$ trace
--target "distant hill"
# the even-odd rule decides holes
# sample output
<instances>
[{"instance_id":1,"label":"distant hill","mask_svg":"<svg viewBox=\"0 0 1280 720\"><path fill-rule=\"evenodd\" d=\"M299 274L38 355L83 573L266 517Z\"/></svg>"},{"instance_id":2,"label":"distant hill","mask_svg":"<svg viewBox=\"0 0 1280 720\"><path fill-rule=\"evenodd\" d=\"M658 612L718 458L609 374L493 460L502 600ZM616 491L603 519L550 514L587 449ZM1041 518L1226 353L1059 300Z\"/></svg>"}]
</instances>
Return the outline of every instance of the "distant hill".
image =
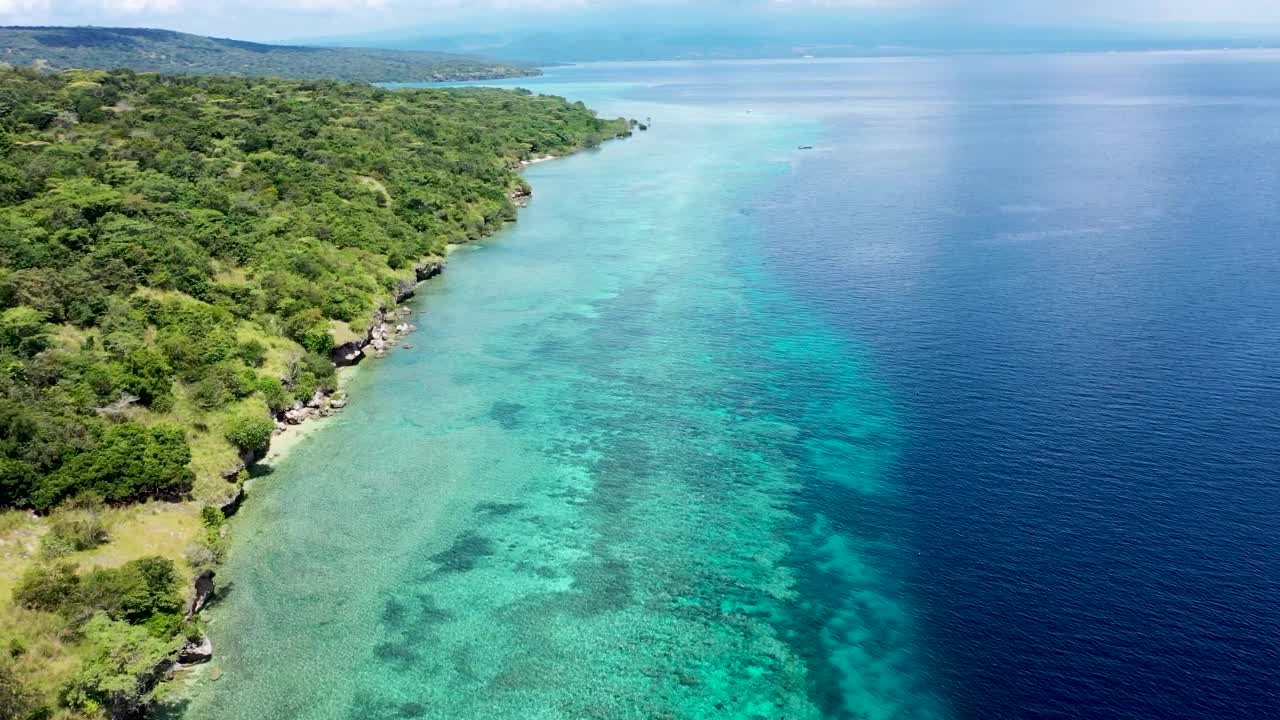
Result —
<instances>
[{"instance_id":1,"label":"distant hill","mask_svg":"<svg viewBox=\"0 0 1280 720\"><path fill-rule=\"evenodd\" d=\"M324 79L371 82L420 82L470 80L538 75L538 69L509 61L435 52L354 48L282 46L206 37L158 29L79 27L0 27L0 61L15 65L39 64L55 71L71 68L129 68L137 71L205 75L272 76L303 80Z\"/></svg>"},{"instance_id":2,"label":"distant hill","mask_svg":"<svg viewBox=\"0 0 1280 720\"><path fill-rule=\"evenodd\" d=\"M978 53L1244 48L1280 45L1280 37L1264 34L1192 34L1177 29L1068 29L990 25L959 21L929 24L884 21L857 23L832 21L828 27L760 27L760 23L710 24L703 28L646 29L641 22L603 24L599 27L540 30L532 28L441 36L436 29L405 28L382 32L304 40L309 43L408 49L431 48L438 51L479 55L539 65L600 61L690 60L822 57L896 56Z\"/></svg>"}]
</instances>

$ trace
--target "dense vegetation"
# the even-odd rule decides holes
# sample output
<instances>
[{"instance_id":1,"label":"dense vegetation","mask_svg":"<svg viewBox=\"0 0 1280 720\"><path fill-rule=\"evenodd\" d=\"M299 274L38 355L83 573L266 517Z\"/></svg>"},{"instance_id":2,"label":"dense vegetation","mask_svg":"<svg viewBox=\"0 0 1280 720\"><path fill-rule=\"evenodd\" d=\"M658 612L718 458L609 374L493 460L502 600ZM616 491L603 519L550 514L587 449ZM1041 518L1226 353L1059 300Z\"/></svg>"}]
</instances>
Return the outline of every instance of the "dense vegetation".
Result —
<instances>
[{"instance_id":1,"label":"dense vegetation","mask_svg":"<svg viewBox=\"0 0 1280 720\"><path fill-rule=\"evenodd\" d=\"M50 651L42 658L0 660L0 697L73 716L119 715L151 693L153 668L189 631L178 616L175 577L216 558L221 512L205 505L228 485L220 477L241 451L262 450L275 428L270 414L335 382L329 352L350 324L361 328L424 258L441 254L447 243L473 241L516 217L511 193L526 189L517 172L520 160L590 146L627 132L626 122L599 120L582 105L520 91L485 89L392 90L331 82L169 77L123 71L74 71L55 75L11 68L0 72L0 505L50 512L37 556L13 593L23 626L47 628L71 649L73 664ZM177 561L140 559L113 570L78 571L64 561L112 539L103 514L122 504L149 498L186 500L208 529L208 540Z\"/></svg>"},{"instance_id":2,"label":"dense vegetation","mask_svg":"<svg viewBox=\"0 0 1280 720\"><path fill-rule=\"evenodd\" d=\"M198 635L198 629L183 620L178 571L170 559L150 557L129 562L116 569L95 569L82 575L70 564L31 567L14 592L14 601L27 609L60 615L67 621L67 630L84 636L85 658L76 673L60 689L59 703L67 709L92 714L103 712L116 719L136 716L150 699L158 666L190 635ZM7 716L0 709L0 717L34 717L40 710L41 700L25 690L15 677L7 683L14 688L16 712ZM0 686L6 684L0 668Z\"/></svg>"},{"instance_id":3,"label":"dense vegetation","mask_svg":"<svg viewBox=\"0 0 1280 720\"><path fill-rule=\"evenodd\" d=\"M0 61L15 65L37 65L54 70L74 68L128 68L142 72L183 73L209 75L271 76L305 80L320 79L372 82L425 82L526 76L540 74L536 69L518 63L446 53L372 49L281 46L199 36L164 30L133 28L64 27L0 27Z\"/></svg>"}]
</instances>

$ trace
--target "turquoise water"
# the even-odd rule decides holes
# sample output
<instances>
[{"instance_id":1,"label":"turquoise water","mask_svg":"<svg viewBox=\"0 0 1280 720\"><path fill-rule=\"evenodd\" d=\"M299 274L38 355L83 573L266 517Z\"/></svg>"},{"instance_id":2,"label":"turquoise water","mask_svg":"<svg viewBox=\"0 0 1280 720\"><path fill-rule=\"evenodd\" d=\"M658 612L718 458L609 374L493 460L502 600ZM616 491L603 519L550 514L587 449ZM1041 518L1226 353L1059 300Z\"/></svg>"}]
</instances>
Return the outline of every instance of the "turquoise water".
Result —
<instances>
[{"instance_id":1,"label":"turquoise water","mask_svg":"<svg viewBox=\"0 0 1280 720\"><path fill-rule=\"evenodd\" d=\"M369 364L354 382L354 401L337 422L313 435L258 484L236 524L232 554L221 580L231 585L211 617L221 676L193 699L186 716L221 720L377 718L521 719L644 718L943 718L907 592L913 554L897 542L891 520L905 499L883 471L899 451L892 397L873 378L868 352L797 303L771 274L753 216L760 201L795 179L798 146L822 137L817 117L726 102L669 102L641 82L574 82L573 71L562 71L535 89L584 100L606 113L655 119L649 133L527 170L536 197L509 231L454 255L448 272L418 295L415 348ZM832 513L845 525L864 514L880 518L877 533L840 532Z\"/></svg>"}]
</instances>

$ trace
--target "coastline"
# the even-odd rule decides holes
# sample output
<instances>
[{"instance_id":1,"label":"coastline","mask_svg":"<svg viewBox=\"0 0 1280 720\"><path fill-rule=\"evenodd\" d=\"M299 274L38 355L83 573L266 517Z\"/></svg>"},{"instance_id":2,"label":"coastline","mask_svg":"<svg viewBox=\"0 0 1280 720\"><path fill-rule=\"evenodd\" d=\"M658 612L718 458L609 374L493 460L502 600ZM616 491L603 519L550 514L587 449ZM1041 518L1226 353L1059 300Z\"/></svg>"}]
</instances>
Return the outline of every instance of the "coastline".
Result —
<instances>
[{"instance_id":1,"label":"coastline","mask_svg":"<svg viewBox=\"0 0 1280 720\"><path fill-rule=\"evenodd\" d=\"M537 157L521 161L521 166L524 167L545 162L556 159L560 157L552 154L548 154L546 155Z\"/></svg>"},{"instance_id":2,"label":"coastline","mask_svg":"<svg viewBox=\"0 0 1280 720\"><path fill-rule=\"evenodd\" d=\"M315 416L295 425L287 424L274 434L265 456L254 464L273 468L285 460L298 445L316 432L324 428L337 418L337 414L325 416ZM336 392L346 392L349 385L359 373L360 365L338 367L336 371L338 380Z\"/></svg>"},{"instance_id":3,"label":"coastline","mask_svg":"<svg viewBox=\"0 0 1280 720\"><path fill-rule=\"evenodd\" d=\"M351 400L349 390L357 377L363 377L361 366L385 356L397 346L404 346L404 337L418 330L409 320L415 312L407 303L425 282L443 273L452 254L475 242L451 243L446 244L442 255L421 259L412 278L402 282L387 303L372 312L365 336L335 348L330 356L338 376L333 392L317 392L310 402L299 402L274 415L277 428L263 454L255 459L245 456L234 496L222 507L228 519L239 511L252 495L252 488L260 479L252 468L273 469L293 455L294 450L338 419ZM170 701L183 702L223 675L216 651L207 634L202 634L201 645L208 651L196 664L174 665L174 693ZM195 595L206 599L193 601L191 614L204 623L229 623L226 618L211 618L206 614L207 606L218 597L220 586L214 579L225 563L219 563L196 579ZM533 195L530 185L522 178L507 195L517 210L525 207ZM518 162L513 169L522 169L587 149L584 145L563 155L545 155ZM222 540L228 543L236 529L230 524L223 526ZM162 712L169 712L169 700L155 707ZM201 577L208 584L207 593L201 593ZM613 140L631 137L627 131ZM484 237L493 237L501 228ZM514 218L503 227L517 222Z\"/></svg>"},{"instance_id":4,"label":"coastline","mask_svg":"<svg viewBox=\"0 0 1280 720\"><path fill-rule=\"evenodd\" d=\"M296 423L285 423L277 416L278 429L272 437L265 455L247 466L261 465L271 469L283 462L297 446L332 423L341 413L341 408L335 408L335 412L311 415ZM404 323L413 315L413 311L401 303L414 296L421 285L444 271L445 263L428 259L428 264L438 262L429 273L423 273L420 266L418 279L409 288L405 288L394 298L395 305L374 312L370 333L385 317L396 317ZM350 396L348 389L360 372L364 361L348 364L336 363L337 387L325 399L341 395L344 407ZM510 196L517 208L524 208L532 195L527 185L513 190ZM520 169L561 158L561 155L548 154L520 161ZM416 326L408 325L404 331L396 331L387 339L386 350L390 351L403 336L417 330ZM445 261L466 247L473 247L474 243L447 243L444 250ZM248 493L248 481L243 492Z\"/></svg>"},{"instance_id":5,"label":"coastline","mask_svg":"<svg viewBox=\"0 0 1280 720\"><path fill-rule=\"evenodd\" d=\"M182 94L184 111L201 117L196 137L249 127L244 118L280 120L272 135L344 159L341 170L320 162L296 167L310 193L303 198L279 191L295 179L263 167L261 203L241 216L210 214L206 229L219 237L230 226L243 254L201 239L165 261L166 270L211 288L208 295L155 276L87 290L94 303L119 300L130 308L127 329L97 310L73 323L58 310L61 295L40 298L30 324L40 339L14 357L51 381L29 384L15 371L10 379L36 431L10 449L13 477L0 516L0 589L5 596L0 635L14 646L15 685L41 713L85 717L127 701L129 716L147 714L168 695L164 685L171 674L211 660L214 652L197 617L214 596L231 596L231 545L252 570L261 562L245 542L257 520L229 523L252 493L264 492L248 515L262 516L279 483L259 484L281 466L307 474L344 468L341 458L312 467L312 450L346 450L347 435L329 434L287 464L295 450L345 408L352 390L366 403L332 432L356 431L367 416L394 417L381 395L394 368L366 378L355 365L409 343L411 314L428 306L406 305L423 281L441 271L454 242L471 243L492 237L513 221L530 188L520 174L521 162L548 150L563 154L627 135L626 119L601 119L580 103L504 90L393 92L343 83L312 87L281 79L250 87L235 79L136 77L122 71L94 77L128 95L127 110L166 106L151 90ZM146 662L122 669L119 693L96 682L92 660L112 639L79 630L100 609L114 622L145 629L166 647L147 648ZM166 571L148 580L154 604L128 613L93 596L62 591L38 602L19 589L42 582L51 567L70 582L132 580L138 567ZM207 209L200 197L185 194L150 197L140 214L155 222L155 235L120 237L132 252L150 251L189 232L187 211ZM340 142L313 134L301 116L268 115L256 99L266 87L281 104L301 107L323 94L324 119L380 128ZM75 122L77 137L118 138L119 127L171 123L165 113L146 110L125 121L112 112ZM74 138L32 123L16 140L33 168ZM234 171L218 172L225 153L179 149L206 157L211 194L238 192L241 160L231 159ZM74 81L63 75L12 77L33 104ZM62 256L51 252L32 269L64 280ZM298 523L343 522L347 514L336 505ZM34 188L8 205L42 207L38 195L55 187ZM441 132L418 142L419 111ZM67 164L67 177L93 177L92 166ZM121 359L136 349L148 352L142 365ZM221 637L240 641L245 618L237 616L233 633ZM252 155L251 146L232 143L234 159ZM374 481L379 469L371 465L358 469ZM105 500L76 498L83 487ZM80 296L77 274L66 292ZM563 128L546 132L550 114ZM286 215L298 226L270 224ZM467 141L479 127L485 143ZM112 187L123 187L128 177L112 178ZM119 330L120 344L102 342ZM29 208L5 208L26 218Z\"/></svg>"}]
</instances>

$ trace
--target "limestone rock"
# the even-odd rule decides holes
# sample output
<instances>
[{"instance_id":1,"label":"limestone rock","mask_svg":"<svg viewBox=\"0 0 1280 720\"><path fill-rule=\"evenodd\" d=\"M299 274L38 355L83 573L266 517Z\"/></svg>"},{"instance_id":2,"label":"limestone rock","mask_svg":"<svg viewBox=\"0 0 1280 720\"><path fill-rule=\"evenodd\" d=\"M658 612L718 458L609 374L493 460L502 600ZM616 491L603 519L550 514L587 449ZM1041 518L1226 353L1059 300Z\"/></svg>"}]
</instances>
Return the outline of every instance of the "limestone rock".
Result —
<instances>
[{"instance_id":1,"label":"limestone rock","mask_svg":"<svg viewBox=\"0 0 1280 720\"><path fill-rule=\"evenodd\" d=\"M215 592L215 585L214 580L215 574L214 570L206 569L195 578L193 595L186 612L186 619L190 619L205 608Z\"/></svg>"},{"instance_id":2,"label":"limestone rock","mask_svg":"<svg viewBox=\"0 0 1280 720\"><path fill-rule=\"evenodd\" d=\"M177 660L180 665L192 665L210 661L213 657L213 646L208 637L202 636L197 640L188 640L179 652Z\"/></svg>"}]
</instances>

